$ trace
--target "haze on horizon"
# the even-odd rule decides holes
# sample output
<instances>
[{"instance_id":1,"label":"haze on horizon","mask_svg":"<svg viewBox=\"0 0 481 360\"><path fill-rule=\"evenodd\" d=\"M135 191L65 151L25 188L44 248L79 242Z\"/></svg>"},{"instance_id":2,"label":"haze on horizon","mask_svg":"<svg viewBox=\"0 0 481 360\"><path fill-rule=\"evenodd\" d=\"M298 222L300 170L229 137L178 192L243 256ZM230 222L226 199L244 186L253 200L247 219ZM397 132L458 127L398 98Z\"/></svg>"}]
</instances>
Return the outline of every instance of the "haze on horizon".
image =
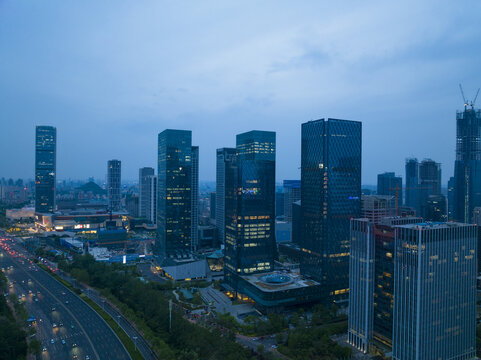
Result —
<instances>
[{"instance_id":1,"label":"haze on horizon","mask_svg":"<svg viewBox=\"0 0 481 360\"><path fill-rule=\"evenodd\" d=\"M0 1L0 141L2 152L0 159L0 177L33 178L35 125L57 126L57 178L85 179L90 176L104 179L109 158L122 160L122 179L137 179L139 167L149 166L157 168L157 134L167 128L190 129L193 133L193 145L200 145L200 180L215 180L215 148L235 146L235 134L255 129L277 131L277 181L300 178L300 124L307 121L327 117L363 121L363 184L375 184L378 172L393 171L404 177L404 162L406 157L429 158L442 163L442 181L444 186L453 172L455 152L455 112L464 106L457 84L462 83L467 98L472 99L481 82L481 28L479 21L481 2L472 0L461 3L448 1L360 2L348 1L341 4L313 1L300 2L276 1L255 2L209 1L198 2L120 1Z\"/></svg>"}]
</instances>

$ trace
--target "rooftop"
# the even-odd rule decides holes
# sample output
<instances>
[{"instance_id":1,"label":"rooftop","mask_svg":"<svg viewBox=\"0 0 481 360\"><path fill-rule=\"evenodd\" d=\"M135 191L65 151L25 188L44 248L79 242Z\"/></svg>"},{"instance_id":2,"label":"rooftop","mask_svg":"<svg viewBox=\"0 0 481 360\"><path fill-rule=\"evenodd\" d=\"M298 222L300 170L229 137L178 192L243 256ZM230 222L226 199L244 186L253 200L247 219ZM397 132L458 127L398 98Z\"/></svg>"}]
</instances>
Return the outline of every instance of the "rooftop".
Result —
<instances>
[{"instance_id":1,"label":"rooftop","mask_svg":"<svg viewBox=\"0 0 481 360\"><path fill-rule=\"evenodd\" d=\"M277 271L273 272L263 273L243 276L243 280L244 279L258 288L263 291L268 292L272 292L288 290L305 287L316 286L320 285L319 283L311 279L306 278L302 276L298 273L285 273Z\"/></svg>"}]
</instances>

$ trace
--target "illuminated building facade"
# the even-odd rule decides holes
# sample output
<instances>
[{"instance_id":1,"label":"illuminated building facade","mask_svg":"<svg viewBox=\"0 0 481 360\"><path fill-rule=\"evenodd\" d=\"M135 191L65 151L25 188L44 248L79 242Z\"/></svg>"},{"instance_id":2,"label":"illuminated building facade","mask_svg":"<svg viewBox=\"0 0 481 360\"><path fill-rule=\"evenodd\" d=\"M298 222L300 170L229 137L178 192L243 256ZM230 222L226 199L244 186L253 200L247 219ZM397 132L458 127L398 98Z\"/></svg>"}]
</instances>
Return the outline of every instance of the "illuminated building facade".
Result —
<instances>
[{"instance_id":1,"label":"illuminated building facade","mask_svg":"<svg viewBox=\"0 0 481 360\"><path fill-rule=\"evenodd\" d=\"M284 220L288 222L292 223L292 204L297 201L301 200L301 180L283 180L284 198Z\"/></svg>"},{"instance_id":2,"label":"illuminated building facade","mask_svg":"<svg viewBox=\"0 0 481 360\"><path fill-rule=\"evenodd\" d=\"M310 276L321 283L324 301L347 299L349 288L349 247L350 219L360 217L361 205L361 122L333 119L322 119L302 124L301 171L301 222L301 238L299 242L302 253L300 265L302 273Z\"/></svg>"},{"instance_id":3,"label":"illuminated building facade","mask_svg":"<svg viewBox=\"0 0 481 360\"><path fill-rule=\"evenodd\" d=\"M473 225L457 223L424 223L400 226L396 228L394 274L393 343L392 359L476 359L476 276L477 228Z\"/></svg>"},{"instance_id":4,"label":"illuminated building facade","mask_svg":"<svg viewBox=\"0 0 481 360\"><path fill-rule=\"evenodd\" d=\"M235 163L236 161L236 148L221 148L216 150L216 175L215 214L216 225L220 244L225 244L226 211L226 203L232 209L234 205L232 203L237 195L236 186L237 176Z\"/></svg>"},{"instance_id":5,"label":"illuminated building facade","mask_svg":"<svg viewBox=\"0 0 481 360\"><path fill-rule=\"evenodd\" d=\"M192 181L196 178L193 174L193 148L191 143L192 135L191 131L166 129L158 135L158 199L156 253L164 258L181 258L191 253L192 249Z\"/></svg>"},{"instance_id":6,"label":"illuminated building facade","mask_svg":"<svg viewBox=\"0 0 481 360\"><path fill-rule=\"evenodd\" d=\"M191 179L191 252L195 252L197 250L199 242L198 226L199 220L199 146L192 146L191 151L192 162Z\"/></svg>"},{"instance_id":7,"label":"illuminated building facade","mask_svg":"<svg viewBox=\"0 0 481 360\"><path fill-rule=\"evenodd\" d=\"M276 136L275 132L259 131L252 131L237 135L236 160L229 165L228 176L237 179L233 190L237 193L232 199L226 200L225 267L225 277L228 284L237 289L237 277L254 273L272 271L276 253L275 234L275 170Z\"/></svg>"},{"instance_id":8,"label":"illuminated building facade","mask_svg":"<svg viewBox=\"0 0 481 360\"><path fill-rule=\"evenodd\" d=\"M473 210L476 207L481 206L481 110L465 108L464 112L457 112L456 121L457 121L456 132L456 154L454 179L454 220L462 222L469 223L471 219Z\"/></svg>"},{"instance_id":9,"label":"illuminated building facade","mask_svg":"<svg viewBox=\"0 0 481 360\"><path fill-rule=\"evenodd\" d=\"M349 296L349 309L348 340L351 345L366 353L373 339L391 349L392 342L394 283L394 252L395 226L421 222L423 218L415 217L386 217L375 223L368 219L355 219L351 221Z\"/></svg>"},{"instance_id":10,"label":"illuminated building facade","mask_svg":"<svg viewBox=\"0 0 481 360\"><path fill-rule=\"evenodd\" d=\"M114 211L119 211L121 208L121 198L120 194L121 190L121 161L117 160L109 160L108 163L107 186L108 194L108 206L109 210Z\"/></svg>"},{"instance_id":11,"label":"illuminated building facade","mask_svg":"<svg viewBox=\"0 0 481 360\"><path fill-rule=\"evenodd\" d=\"M154 176L154 169L150 167L139 168L139 217L144 218L148 218L150 210L149 206L151 198L151 181L150 177Z\"/></svg>"},{"instance_id":12,"label":"illuminated building facade","mask_svg":"<svg viewBox=\"0 0 481 360\"><path fill-rule=\"evenodd\" d=\"M35 157L35 213L53 213L55 210L55 203L56 167L56 128L51 126L36 126Z\"/></svg>"}]
</instances>

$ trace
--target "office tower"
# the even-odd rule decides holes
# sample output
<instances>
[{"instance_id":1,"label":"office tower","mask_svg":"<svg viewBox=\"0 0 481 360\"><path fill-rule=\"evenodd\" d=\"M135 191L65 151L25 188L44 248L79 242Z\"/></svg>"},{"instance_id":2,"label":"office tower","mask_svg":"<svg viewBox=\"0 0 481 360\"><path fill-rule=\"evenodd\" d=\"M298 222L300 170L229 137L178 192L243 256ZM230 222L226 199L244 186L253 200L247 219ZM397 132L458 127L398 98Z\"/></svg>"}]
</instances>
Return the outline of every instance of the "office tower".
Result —
<instances>
[{"instance_id":1,"label":"office tower","mask_svg":"<svg viewBox=\"0 0 481 360\"><path fill-rule=\"evenodd\" d=\"M450 221L453 217L454 209L454 196L455 180L454 176L450 178L448 182L447 196L448 206L448 218Z\"/></svg>"},{"instance_id":2,"label":"office tower","mask_svg":"<svg viewBox=\"0 0 481 360\"><path fill-rule=\"evenodd\" d=\"M301 199L301 180L283 180L284 198L284 220L288 222L292 222L292 204L297 201Z\"/></svg>"},{"instance_id":3,"label":"office tower","mask_svg":"<svg viewBox=\"0 0 481 360\"><path fill-rule=\"evenodd\" d=\"M150 198L151 184L150 177L154 175L154 169L150 167L139 168L139 209L138 213L140 218L148 218Z\"/></svg>"},{"instance_id":4,"label":"office tower","mask_svg":"<svg viewBox=\"0 0 481 360\"><path fill-rule=\"evenodd\" d=\"M128 214L134 218L138 218L139 216L139 196L135 194L131 193L127 193L125 197L125 209L127 210Z\"/></svg>"},{"instance_id":5,"label":"office tower","mask_svg":"<svg viewBox=\"0 0 481 360\"><path fill-rule=\"evenodd\" d=\"M298 244L300 244L301 234L301 200L300 200L293 203L292 204L292 236L291 238L293 243Z\"/></svg>"},{"instance_id":6,"label":"office tower","mask_svg":"<svg viewBox=\"0 0 481 360\"><path fill-rule=\"evenodd\" d=\"M277 191L275 194L275 214L276 218L279 217L284 217L284 193L280 191Z\"/></svg>"},{"instance_id":7,"label":"office tower","mask_svg":"<svg viewBox=\"0 0 481 360\"><path fill-rule=\"evenodd\" d=\"M394 196L384 195L361 195L361 217L370 220L372 223L377 224L385 217L390 217L395 215L395 200Z\"/></svg>"},{"instance_id":8,"label":"office tower","mask_svg":"<svg viewBox=\"0 0 481 360\"><path fill-rule=\"evenodd\" d=\"M448 218L447 212L447 208L446 197L443 195L430 195L424 200L423 211L423 218L425 221L436 222L446 222Z\"/></svg>"},{"instance_id":9,"label":"office tower","mask_svg":"<svg viewBox=\"0 0 481 360\"><path fill-rule=\"evenodd\" d=\"M374 238L373 223L366 219L352 219L351 224L350 258L349 265L349 287L350 291L349 298L348 331L348 342L361 351L368 352L369 343L372 337L373 325L374 297L372 296L374 289ZM359 311L359 309L364 309L364 311Z\"/></svg>"},{"instance_id":10,"label":"office tower","mask_svg":"<svg viewBox=\"0 0 481 360\"><path fill-rule=\"evenodd\" d=\"M324 294L323 298L327 301L331 300L346 299L348 291L350 218L359 218L360 213L361 181L361 130L362 126L360 122L335 119L322 119L302 124L301 171L301 215L302 221L300 246L303 252L300 265L302 273L311 276L321 283Z\"/></svg>"},{"instance_id":11,"label":"office tower","mask_svg":"<svg viewBox=\"0 0 481 360\"><path fill-rule=\"evenodd\" d=\"M157 206L158 196L157 187L158 179L156 175L151 175L147 177L149 191L147 195L148 195L147 211L146 217L150 223L155 224L157 223Z\"/></svg>"},{"instance_id":12,"label":"office tower","mask_svg":"<svg viewBox=\"0 0 481 360\"><path fill-rule=\"evenodd\" d=\"M420 187L427 190L428 195L437 195L441 194L441 164L434 161L430 159L424 159L419 165L419 177Z\"/></svg>"},{"instance_id":13,"label":"office tower","mask_svg":"<svg viewBox=\"0 0 481 360\"><path fill-rule=\"evenodd\" d=\"M418 191L419 183L419 161L415 158L409 158L411 159L406 159L405 168L406 183L405 196L405 205L411 207L420 213L420 207Z\"/></svg>"},{"instance_id":14,"label":"office tower","mask_svg":"<svg viewBox=\"0 0 481 360\"><path fill-rule=\"evenodd\" d=\"M351 219L351 238L349 291L349 309L348 342L363 352L368 352L370 343L373 339L389 348L392 346L393 309L394 285L393 279L394 269L394 246L396 226L421 222L423 218L415 217L388 217L382 219L376 224L366 219Z\"/></svg>"},{"instance_id":15,"label":"office tower","mask_svg":"<svg viewBox=\"0 0 481 360\"><path fill-rule=\"evenodd\" d=\"M466 105L464 111L456 113L456 155L454 177L455 177L454 196L454 218L458 221L467 223L470 221L474 207L481 207L481 110L469 109Z\"/></svg>"},{"instance_id":16,"label":"office tower","mask_svg":"<svg viewBox=\"0 0 481 360\"><path fill-rule=\"evenodd\" d=\"M216 151L217 158L216 163L216 224L220 245L225 243L226 208L226 202L232 201L234 196L236 196L236 173L233 172L233 162L235 162L236 152L236 148L221 148Z\"/></svg>"},{"instance_id":17,"label":"office tower","mask_svg":"<svg viewBox=\"0 0 481 360\"><path fill-rule=\"evenodd\" d=\"M114 211L119 211L121 208L121 198L120 194L121 184L121 161L117 160L109 160L108 163L107 188L108 188L108 206L109 210Z\"/></svg>"},{"instance_id":18,"label":"office tower","mask_svg":"<svg viewBox=\"0 0 481 360\"><path fill-rule=\"evenodd\" d=\"M56 169L56 128L51 126L36 126L35 155L35 212L40 213L53 213L55 210L55 203Z\"/></svg>"},{"instance_id":19,"label":"office tower","mask_svg":"<svg viewBox=\"0 0 481 360\"><path fill-rule=\"evenodd\" d=\"M232 168L233 174L237 173L236 197L226 204L225 264L226 282L236 289L237 275L248 275L254 273L271 271L276 255L275 228L275 156L276 136L275 132L261 131L250 131L236 136L236 146L237 156Z\"/></svg>"},{"instance_id":20,"label":"office tower","mask_svg":"<svg viewBox=\"0 0 481 360\"><path fill-rule=\"evenodd\" d=\"M199 212L199 146L192 146L191 150L192 158L191 191L191 252L195 252L198 247L198 234Z\"/></svg>"},{"instance_id":21,"label":"office tower","mask_svg":"<svg viewBox=\"0 0 481 360\"><path fill-rule=\"evenodd\" d=\"M403 203L402 179L400 176L396 176L394 172L387 172L378 175L377 191L377 195L389 195L397 197L398 206L401 206Z\"/></svg>"},{"instance_id":22,"label":"office tower","mask_svg":"<svg viewBox=\"0 0 481 360\"><path fill-rule=\"evenodd\" d=\"M191 131L166 129L158 135L158 187L157 228L156 253L164 258L168 257L177 258L189 255L192 250L192 201L193 169L193 151L191 142L192 136Z\"/></svg>"},{"instance_id":23,"label":"office tower","mask_svg":"<svg viewBox=\"0 0 481 360\"><path fill-rule=\"evenodd\" d=\"M399 226L396 231L395 252L396 256L394 278L393 359L474 359L476 355L476 279L477 229L474 225L455 223L443 224L419 224Z\"/></svg>"}]
</instances>

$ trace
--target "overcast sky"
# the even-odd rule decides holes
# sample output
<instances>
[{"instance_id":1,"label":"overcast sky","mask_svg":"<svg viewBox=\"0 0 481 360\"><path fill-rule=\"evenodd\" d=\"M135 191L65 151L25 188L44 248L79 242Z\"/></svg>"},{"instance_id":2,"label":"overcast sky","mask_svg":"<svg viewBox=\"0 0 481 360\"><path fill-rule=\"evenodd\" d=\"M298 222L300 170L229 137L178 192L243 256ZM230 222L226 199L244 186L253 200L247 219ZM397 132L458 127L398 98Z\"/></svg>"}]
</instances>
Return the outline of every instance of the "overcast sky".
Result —
<instances>
[{"instance_id":1,"label":"overcast sky","mask_svg":"<svg viewBox=\"0 0 481 360\"><path fill-rule=\"evenodd\" d=\"M34 125L52 125L58 127L57 178L85 179L91 176L104 179L108 159L121 159L123 179L137 179L139 167L150 166L156 168L157 134L168 127L193 130L193 145L200 145L200 180L215 180L215 148L235 145L235 134L255 129L277 131L277 180L300 178L300 124L310 120L328 117L363 121L363 184L375 184L378 172L393 171L404 176L405 157L431 158L442 163L443 185L453 173L455 144L455 113L463 104L458 85L462 82L467 97L472 99L481 82L481 1L272 1L134 1L0 0L0 177L34 178Z\"/></svg>"}]
</instances>

